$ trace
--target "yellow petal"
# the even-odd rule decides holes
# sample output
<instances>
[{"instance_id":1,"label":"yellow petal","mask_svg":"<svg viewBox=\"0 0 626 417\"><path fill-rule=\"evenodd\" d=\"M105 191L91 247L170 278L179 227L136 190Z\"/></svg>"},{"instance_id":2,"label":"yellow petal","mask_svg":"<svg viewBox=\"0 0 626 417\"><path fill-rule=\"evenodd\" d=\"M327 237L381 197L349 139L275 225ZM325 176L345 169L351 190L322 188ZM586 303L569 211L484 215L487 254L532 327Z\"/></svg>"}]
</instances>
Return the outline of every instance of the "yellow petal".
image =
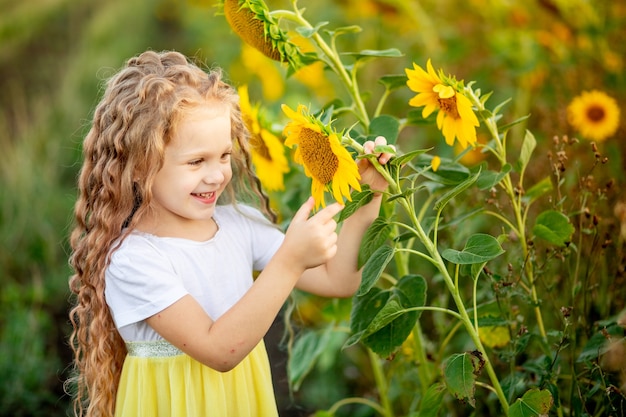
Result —
<instances>
[{"instance_id":1,"label":"yellow petal","mask_svg":"<svg viewBox=\"0 0 626 417\"><path fill-rule=\"evenodd\" d=\"M434 171L436 172L440 166L441 160L439 156L434 156L431 162L431 166L433 170Z\"/></svg>"}]
</instances>

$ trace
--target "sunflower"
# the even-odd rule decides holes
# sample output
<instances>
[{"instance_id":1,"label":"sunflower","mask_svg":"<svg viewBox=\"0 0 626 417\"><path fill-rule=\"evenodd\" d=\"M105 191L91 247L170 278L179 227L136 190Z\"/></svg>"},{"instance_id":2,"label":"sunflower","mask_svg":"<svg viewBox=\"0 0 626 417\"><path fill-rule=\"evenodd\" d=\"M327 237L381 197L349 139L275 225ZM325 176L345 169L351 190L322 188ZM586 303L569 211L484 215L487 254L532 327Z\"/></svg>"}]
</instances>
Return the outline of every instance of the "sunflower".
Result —
<instances>
[{"instance_id":1,"label":"sunflower","mask_svg":"<svg viewBox=\"0 0 626 417\"><path fill-rule=\"evenodd\" d=\"M291 72L303 67L301 54L296 45L289 41L287 34L281 29L278 22L271 14L267 6L263 0L221 0L218 4L222 9L229 25L238 36L245 42L273 60L289 63Z\"/></svg>"},{"instance_id":2,"label":"sunflower","mask_svg":"<svg viewBox=\"0 0 626 417\"><path fill-rule=\"evenodd\" d=\"M264 188L269 191L284 190L284 183L283 178L285 173L289 172L289 166L285 154L285 150L284 146L280 140L268 130L263 127L259 119L259 106L251 107L247 86L243 85L238 90L240 98L240 106L245 124L250 133L250 140L252 159L256 174Z\"/></svg>"},{"instance_id":3,"label":"sunflower","mask_svg":"<svg viewBox=\"0 0 626 417\"><path fill-rule=\"evenodd\" d=\"M330 128L324 125L317 119L309 114L304 105L299 105L296 112L286 105L282 105L283 112L292 120L284 128L283 133L286 137L285 145L289 147L297 146L294 156L294 162L303 165L305 174L312 179L312 195L316 203L316 207L325 206L324 193L325 189L331 192L335 200L342 203L344 197L351 202L350 187L360 191L360 176L357 165L349 152L342 145L338 134Z\"/></svg>"},{"instance_id":4,"label":"sunflower","mask_svg":"<svg viewBox=\"0 0 626 417\"><path fill-rule=\"evenodd\" d=\"M567 108L567 114L569 123L585 137L592 140L603 141L614 134L619 127L620 110L615 100L603 92L596 90L591 91L585 91L573 99Z\"/></svg>"},{"instance_id":5,"label":"sunflower","mask_svg":"<svg viewBox=\"0 0 626 417\"><path fill-rule=\"evenodd\" d=\"M480 124L472 108L471 102L458 89L456 80L444 77L435 73L430 60L427 61L427 72L417 65L413 63L414 69L405 69L408 78L407 85L410 89L418 94L409 101L409 105L417 107L425 106L421 114L426 119L433 111L438 110L437 120L437 126L442 132L448 145L452 147L456 138L464 150L469 146L474 146L476 142L476 127Z\"/></svg>"}]
</instances>

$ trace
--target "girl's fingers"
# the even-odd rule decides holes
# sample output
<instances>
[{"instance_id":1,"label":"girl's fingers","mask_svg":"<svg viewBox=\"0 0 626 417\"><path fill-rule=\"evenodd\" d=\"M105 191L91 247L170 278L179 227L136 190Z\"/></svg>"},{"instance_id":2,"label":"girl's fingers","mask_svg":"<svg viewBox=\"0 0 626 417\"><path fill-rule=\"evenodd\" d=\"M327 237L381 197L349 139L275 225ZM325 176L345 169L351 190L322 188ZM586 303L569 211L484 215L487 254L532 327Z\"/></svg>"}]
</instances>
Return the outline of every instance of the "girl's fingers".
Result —
<instances>
[{"instance_id":1,"label":"girl's fingers","mask_svg":"<svg viewBox=\"0 0 626 417\"><path fill-rule=\"evenodd\" d=\"M343 204L337 203L333 203L320 211L313 216L318 219L325 223L330 220L344 208Z\"/></svg>"},{"instance_id":2,"label":"girl's fingers","mask_svg":"<svg viewBox=\"0 0 626 417\"><path fill-rule=\"evenodd\" d=\"M309 197L307 201L301 206L295 214L292 219L292 222L302 222L306 221L309 217L309 215L314 206L314 201L313 197Z\"/></svg>"}]
</instances>

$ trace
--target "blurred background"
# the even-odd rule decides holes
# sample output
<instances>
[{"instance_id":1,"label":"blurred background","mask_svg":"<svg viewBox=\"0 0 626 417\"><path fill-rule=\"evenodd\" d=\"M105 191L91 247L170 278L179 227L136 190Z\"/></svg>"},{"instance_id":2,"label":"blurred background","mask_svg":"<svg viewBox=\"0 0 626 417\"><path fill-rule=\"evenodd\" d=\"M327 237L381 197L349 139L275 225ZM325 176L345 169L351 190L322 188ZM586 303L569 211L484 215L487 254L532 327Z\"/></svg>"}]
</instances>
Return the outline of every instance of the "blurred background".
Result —
<instances>
[{"instance_id":1,"label":"blurred background","mask_svg":"<svg viewBox=\"0 0 626 417\"><path fill-rule=\"evenodd\" d=\"M71 359L67 339L70 329L67 317L69 302L68 234L71 229L76 177L80 165L81 141L89 127L91 113L100 96L102 83L130 57L146 50L175 49L209 66L222 66L234 85L250 84L251 100L260 101L277 115L281 102L295 108L296 101L320 105L333 97L333 80L314 70L285 80L285 69L243 45L218 12L214 0L98 0L0 0L0 416L69 416L69 399L62 387ZM484 91L494 90L494 102L514 97L508 107L511 118L532 114L527 126L532 129L539 143L538 154L547 153L554 136L577 135L567 121L566 106L580 91L597 89L616 99L623 111L618 131L600 145L602 154L610 157L603 173L620 187L624 182L623 156L626 149L623 105L626 101L624 62L626 55L626 2L595 0L530 0L523 2L507 0L300 0L311 21L330 21L330 27L355 24L364 28L358 36L345 38L352 50L398 48L406 55L400 59L383 60L364 71L362 85L369 85L377 93L376 78L385 73L401 74L414 62L424 67L427 59L461 79L476 80ZM286 386L284 348L271 351L282 416L299 415L350 394L346 366L309 385L291 397ZM436 130L425 127L417 134L410 132L401 138L405 146L431 146L441 139ZM405 114L411 93L407 90L394 95L387 106ZM271 9L291 7L288 1L266 0ZM269 336L277 346L283 332L278 324Z\"/></svg>"}]
</instances>

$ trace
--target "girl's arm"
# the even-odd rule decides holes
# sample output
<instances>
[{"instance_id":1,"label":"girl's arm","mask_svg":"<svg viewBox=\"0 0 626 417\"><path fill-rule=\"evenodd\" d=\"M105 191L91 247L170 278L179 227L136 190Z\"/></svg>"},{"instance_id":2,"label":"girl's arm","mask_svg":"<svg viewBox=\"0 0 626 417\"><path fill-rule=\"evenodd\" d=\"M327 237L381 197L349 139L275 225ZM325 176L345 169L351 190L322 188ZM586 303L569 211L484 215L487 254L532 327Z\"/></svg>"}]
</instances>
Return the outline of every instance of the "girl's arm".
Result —
<instances>
[{"instance_id":1,"label":"girl's arm","mask_svg":"<svg viewBox=\"0 0 626 417\"><path fill-rule=\"evenodd\" d=\"M297 288L314 294L329 297L350 297L355 293L361 282L361 271L357 266L359 251L362 239L367 229L379 214L382 198L381 193L375 193L371 202L358 209L354 214L344 221L339 234L337 246L337 254L326 263L314 268L305 271L297 284ZM386 181L376 170L366 158L359 160L359 169L361 176L361 183L369 185L372 190L385 190L388 185ZM375 145L385 145L386 141L383 137L379 137L374 141L369 141L364 144L364 153L372 153ZM379 154L378 161L382 164L386 164L392 155L387 153Z\"/></svg>"},{"instance_id":2,"label":"girl's arm","mask_svg":"<svg viewBox=\"0 0 626 417\"><path fill-rule=\"evenodd\" d=\"M286 233L283 243L249 290L236 304L214 322L191 295L187 295L159 313L147 319L148 324L165 339L178 348L200 362L219 371L229 371L251 352L265 335L297 282L305 270L327 263L337 252L336 222L332 219L343 207L338 204L332 204L309 218L314 203L311 197L296 213Z\"/></svg>"}]
</instances>

